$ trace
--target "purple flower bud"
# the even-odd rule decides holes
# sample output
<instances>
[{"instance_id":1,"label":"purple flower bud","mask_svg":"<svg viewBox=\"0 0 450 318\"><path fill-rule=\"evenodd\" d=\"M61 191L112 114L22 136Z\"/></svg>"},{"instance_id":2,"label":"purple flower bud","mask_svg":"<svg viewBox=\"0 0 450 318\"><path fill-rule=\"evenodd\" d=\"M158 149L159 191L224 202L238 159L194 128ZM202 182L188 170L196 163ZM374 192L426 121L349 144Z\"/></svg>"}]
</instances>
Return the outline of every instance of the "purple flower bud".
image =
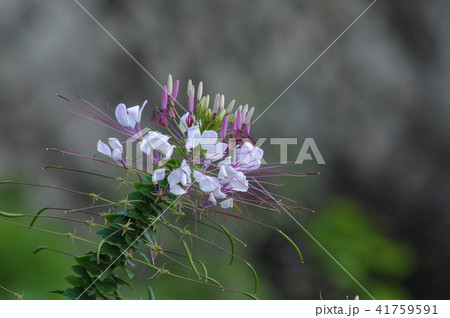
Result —
<instances>
[{"instance_id":1,"label":"purple flower bud","mask_svg":"<svg viewBox=\"0 0 450 318\"><path fill-rule=\"evenodd\" d=\"M250 132L250 128L251 124L249 121L245 127L245 136L249 136Z\"/></svg>"},{"instance_id":2,"label":"purple flower bud","mask_svg":"<svg viewBox=\"0 0 450 318\"><path fill-rule=\"evenodd\" d=\"M179 80L177 80L174 85L173 90L171 96L171 100L174 101L175 101L176 97L177 97L179 89Z\"/></svg>"},{"instance_id":3,"label":"purple flower bud","mask_svg":"<svg viewBox=\"0 0 450 318\"><path fill-rule=\"evenodd\" d=\"M228 116L226 116L223 121L221 128L220 135L223 141L225 139L228 127Z\"/></svg>"},{"instance_id":4,"label":"purple flower bud","mask_svg":"<svg viewBox=\"0 0 450 318\"><path fill-rule=\"evenodd\" d=\"M189 96L188 109L189 114L192 114L194 109L194 92L192 90L189 92Z\"/></svg>"},{"instance_id":5,"label":"purple flower bud","mask_svg":"<svg viewBox=\"0 0 450 318\"><path fill-rule=\"evenodd\" d=\"M242 127L242 117L241 108L238 108L236 115L236 121L235 119L236 127L237 129L241 129Z\"/></svg>"},{"instance_id":6,"label":"purple flower bud","mask_svg":"<svg viewBox=\"0 0 450 318\"><path fill-rule=\"evenodd\" d=\"M175 117L174 108L172 105L170 105L167 110L167 115L169 118L173 118Z\"/></svg>"},{"instance_id":7,"label":"purple flower bud","mask_svg":"<svg viewBox=\"0 0 450 318\"><path fill-rule=\"evenodd\" d=\"M162 94L162 96L161 109L164 110L167 108L167 97L168 99L167 92L167 88L168 87L164 86Z\"/></svg>"},{"instance_id":8,"label":"purple flower bud","mask_svg":"<svg viewBox=\"0 0 450 318\"><path fill-rule=\"evenodd\" d=\"M236 120L231 124L230 128L230 132L231 130L233 132L235 129L236 131Z\"/></svg>"},{"instance_id":9,"label":"purple flower bud","mask_svg":"<svg viewBox=\"0 0 450 318\"><path fill-rule=\"evenodd\" d=\"M186 124L188 128L192 127L192 126L194 122L193 117L189 114L187 118L186 119Z\"/></svg>"}]
</instances>

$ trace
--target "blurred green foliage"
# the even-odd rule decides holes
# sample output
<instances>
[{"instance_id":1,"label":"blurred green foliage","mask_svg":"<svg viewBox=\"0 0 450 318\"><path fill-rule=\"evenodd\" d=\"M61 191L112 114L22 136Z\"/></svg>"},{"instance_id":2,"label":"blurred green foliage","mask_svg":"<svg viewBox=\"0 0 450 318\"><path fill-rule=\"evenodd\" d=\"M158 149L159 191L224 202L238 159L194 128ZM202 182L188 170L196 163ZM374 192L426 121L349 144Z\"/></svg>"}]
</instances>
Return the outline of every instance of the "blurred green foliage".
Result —
<instances>
[{"instance_id":1,"label":"blurred green foliage","mask_svg":"<svg viewBox=\"0 0 450 318\"><path fill-rule=\"evenodd\" d=\"M31 219L8 219L0 218L0 285L12 291L23 295L24 299L63 299L59 296L48 292L61 285L67 285L61 278L70 273L70 266L73 262L72 257L48 251L42 251L33 256L33 250L42 245L64 251L73 249L72 243L68 238L56 237L50 234L28 229L17 225L3 222L3 220L15 222L28 225ZM27 197L29 193L22 188L15 186L2 185L0 189L0 210L7 212L20 213L32 213L33 209L27 204ZM42 228L54 227L54 221L40 220L37 225ZM0 299L15 299L12 295L0 289Z\"/></svg>"},{"instance_id":2,"label":"blurred green foliage","mask_svg":"<svg viewBox=\"0 0 450 318\"><path fill-rule=\"evenodd\" d=\"M408 299L408 291L401 287L403 279L409 275L414 268L415 256L412 248L406 244L397 242L388 236L381 221L365 211L363 207L354 200L346 199L338 199L320 211L321 216L309 225L310 231L341 264L346 269L377 299ZM353 291L358 290L361 299L371 299L367 294L363 292L333 260L318 246L314 245L313 252L320 263L321 267L342 290Z\"/></svg>"}]
</instances>

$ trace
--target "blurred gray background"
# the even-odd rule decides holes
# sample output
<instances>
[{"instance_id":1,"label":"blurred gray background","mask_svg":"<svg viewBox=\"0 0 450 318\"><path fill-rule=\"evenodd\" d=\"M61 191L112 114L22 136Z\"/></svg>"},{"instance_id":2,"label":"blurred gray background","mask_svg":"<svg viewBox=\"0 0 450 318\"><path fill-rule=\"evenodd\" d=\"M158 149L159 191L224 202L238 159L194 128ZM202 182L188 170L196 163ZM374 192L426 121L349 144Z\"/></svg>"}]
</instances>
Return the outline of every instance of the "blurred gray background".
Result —
<instances>
[{"instance_id":1,"label":"blurred gray background","mask_svg":"<svg viewBox=\"0 0 450 318\"><path fill-rule=\"evenodd\" d=\"M378 298L448 298L450 254L449 242L450 210L450 65L450 2L446 0L379 0L252 126L254 136L314 138L326 162L322 167L311 162L296 169L320 171L321 175L292 181L281 191L316 211L314 215L302 211L294 214L343 264L350 258L351 244L361 244L361 253L371 255L347 263L348 269ZM122 101L130 106L150 100L144 123L150 125L150 107L160 102L160 87L73 1L50 1L0 0L0 179L42 183L75 188L87 192L107 192L97 180L83 175L41 170L44 165L59 164L78 169L102 169L89 161L45 152L46 147L70 149L95 145L98 139L109 137L112 132L65 111L66 104L56 97L57 93L76 100L76 92L104 110ZM164 83L169 73L181 81L183 94L188 78L204 81L206 93L219 92L241 104L255 106L257 116L372 2L362 0L236 1L143 1L79 1L158 81ZM270 218L296 239L305 255L306 264L299 266L288 244L271 235L255 235L248 253L264 273L264 279L277 292L266 297L318 299L320 290L325 298L340 298L357 294L368 298L286 215ZM25 199L33 209L48 205L78 206L87 203L72 195L29 190ZM382 254L388 247L371 243L354 231L349 209L378 236L387 238L386 246L397 244L392 254ZM400 263L404 265L387 272L375 268L383 256L387 267ZM295 160L299 149L292 146L288 155ZM0 209L8 204L8 195L3 192ZM335 225L346 216L350 219L341 227ZM79 151L93 154L96 148L86 148ZM254 228L240 234L248 238ZM9 256L2 255L2 263L8 263ZM327 223L330 230L323 233Z\"/></svg>"}]
</instances>

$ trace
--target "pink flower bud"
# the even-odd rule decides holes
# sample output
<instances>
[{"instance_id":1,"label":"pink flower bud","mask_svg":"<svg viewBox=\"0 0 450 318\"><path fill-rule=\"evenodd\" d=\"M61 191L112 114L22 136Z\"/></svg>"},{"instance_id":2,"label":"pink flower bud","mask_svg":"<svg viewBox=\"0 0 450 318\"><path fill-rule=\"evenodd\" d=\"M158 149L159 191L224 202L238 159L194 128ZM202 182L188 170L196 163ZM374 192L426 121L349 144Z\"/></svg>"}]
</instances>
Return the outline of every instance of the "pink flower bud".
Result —
<instances>
[{"instance_id":1,"label":"pink flower bud","mask_svg":"<svg viewBox=\"0 0 450 318\"><path fill-rule=\"evenodd\" d=\"M228 127L228 116L226 116L223 121L221 128L220 135L223 141L225 139Z\"/></svg>"}]
</instances>

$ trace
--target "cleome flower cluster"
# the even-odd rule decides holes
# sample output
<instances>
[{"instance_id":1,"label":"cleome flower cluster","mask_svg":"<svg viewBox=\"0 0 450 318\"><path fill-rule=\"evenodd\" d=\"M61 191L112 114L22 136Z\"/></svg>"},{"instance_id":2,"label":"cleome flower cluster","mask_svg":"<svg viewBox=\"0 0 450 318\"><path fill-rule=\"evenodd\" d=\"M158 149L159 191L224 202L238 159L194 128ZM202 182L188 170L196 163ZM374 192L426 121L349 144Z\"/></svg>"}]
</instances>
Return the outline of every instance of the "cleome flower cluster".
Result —
<instances>
[{"instance_id":1,"label":"cleome flower cluster","mask_svg":"<svg viewBox=\"0 0 450 318\"><path fill-rule=\"evenodd\" d=\"M85 113L72 112L113 130L126 136L127 140L121 141L115 137L108 138L107 144L100 139L97 144L98 152L108 157L118 165L141 174L148 173L155 188L155 193L162 197L166 195L185 196L194 208L208 209L218 206L224 209L235 207L237 203L256 206L280 212L279 207L290 209L300 208L296 202L275 193L269 193L261 184L274 185L261 178L279 176L303 176L309 173L290 173L279 171L280 164L268 164L263 160L264 152L258 145L258 138L251 136L251 119L255 109L246 105L235 108L235 99L226 106L224 95L216 94L212 103L209 95L203 96L203 83L199 82L196 90L191 80L188 81L185 100L180 99L187 104L187 110L180 114L178 109L185 109L179 101L179 80L173 82L171 75L162 91L161 104L154 107L152 115L147 117L143 115L147 100L140 106L127 107L122 103L116 106L114 118L83 99L90 107L85 107L61 96ZM135 171L133 158L126 158L124 148L129 143L135 143L142 156L150 165L150 171ZM143 129L142 120L149 117L152 123L164 131Z\"/></svg>"},{"instance_id":2,"label":"cleome flower cluster","mask_svg":"<svg viewBox=\"0 0 450 318\"><path fill-rule=\"evenodd\" d=\"M233 208L233 194L237 192L246 192L250 189L246 174L260 168L264 152L258 147L253 145L249 140L250 122L254 108L248 109L248 105L238 107L237 111L232 113L235 101L230 102L226 110L224 96L217 94L215 98L213 108L209 108L209 96L202 96L203 84L199 83L195 98L194 86L189 81L187 90L188 100L188 112L177 119L178 114L174 109L179 87L179 80L172 87L172 79L169 75L168 83L163 90L161 105L155 109L153 116L153 123L166 128L173 136L171 144L171 137L153 130L143 135L141 128L142 112L147 102L141 107L137 106L127 108L123 103L117 105L115 113L117 122L109 122L110 126L116 130L134 136L140 150L158 168L153 171L152 180L155 185L162 194L167 191L178 196L187 194L194 195L200 192L206 194L207 198L201 206L215 205L219 204L223 208ZM127 167L122 144L118 139L113 137L108 140L109 146L100 140L97 144L97 148L100 153L109 157L117 163ZM169 172L165 165L175 152L182 156L181 166ZM166 178L169 187L162 188L161 183ZM215 130L220 128L219 133Z\"/></svg>"}]
</instances>

